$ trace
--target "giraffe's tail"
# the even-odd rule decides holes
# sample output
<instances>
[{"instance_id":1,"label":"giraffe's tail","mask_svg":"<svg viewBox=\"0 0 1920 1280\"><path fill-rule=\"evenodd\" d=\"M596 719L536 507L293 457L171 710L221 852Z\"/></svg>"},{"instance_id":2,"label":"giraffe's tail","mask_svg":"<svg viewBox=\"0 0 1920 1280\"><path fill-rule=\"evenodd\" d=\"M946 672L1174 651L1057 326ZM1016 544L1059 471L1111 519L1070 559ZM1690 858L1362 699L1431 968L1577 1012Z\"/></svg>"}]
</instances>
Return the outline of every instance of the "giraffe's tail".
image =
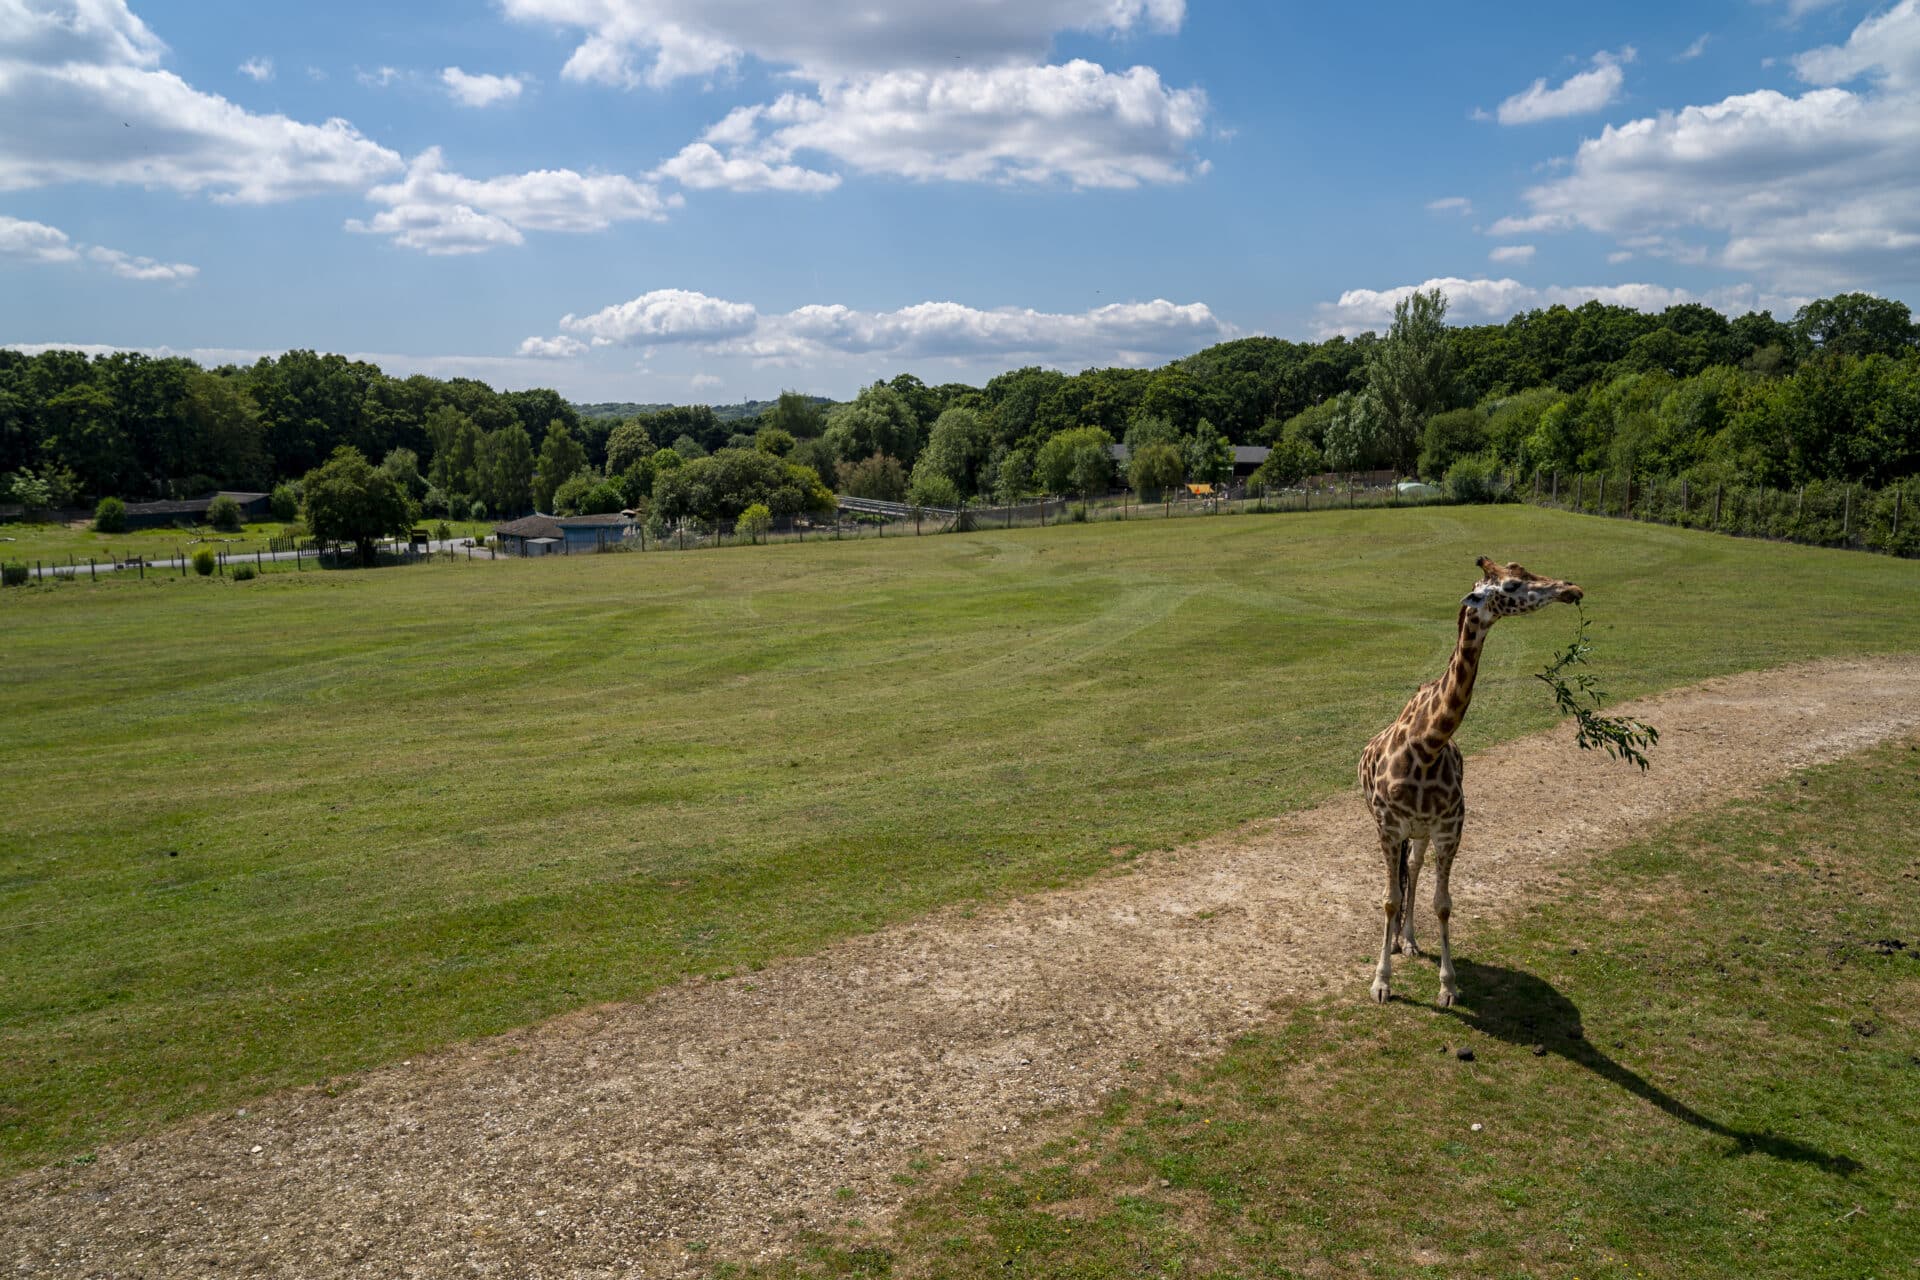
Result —
<instances>
[{"instance_id":1,"label":"giraffe's tail","mask_svg":"<svg viewBox=\"0 0 1920 1280\"><path fill-rule=\"evenodd\" d=\"M1403 839L1400 843L1398 860L1397 879L1401 904L1400 912L1403 916L1411 905L1407 900L1408 884L1408 875L1411 839Z\"/></svg>"}]
</instances>

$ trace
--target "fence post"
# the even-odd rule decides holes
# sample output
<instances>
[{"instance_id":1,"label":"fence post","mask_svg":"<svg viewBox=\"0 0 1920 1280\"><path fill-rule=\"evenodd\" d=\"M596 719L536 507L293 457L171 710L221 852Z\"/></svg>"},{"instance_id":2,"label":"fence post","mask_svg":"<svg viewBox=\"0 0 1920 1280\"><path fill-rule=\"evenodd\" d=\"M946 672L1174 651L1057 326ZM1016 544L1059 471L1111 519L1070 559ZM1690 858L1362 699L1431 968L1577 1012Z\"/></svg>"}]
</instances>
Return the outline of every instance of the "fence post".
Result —
<instances>
[{"instance_id":1,"label":"fence post","mask_svg":"<svg viewBox=\"0 0 1920 1280\"><path fill-rule=\"evenodd\" d=\"M97 582L97 572L94 560L90 555L89 560L90 580Z\"/></svg>"}]
</instances>

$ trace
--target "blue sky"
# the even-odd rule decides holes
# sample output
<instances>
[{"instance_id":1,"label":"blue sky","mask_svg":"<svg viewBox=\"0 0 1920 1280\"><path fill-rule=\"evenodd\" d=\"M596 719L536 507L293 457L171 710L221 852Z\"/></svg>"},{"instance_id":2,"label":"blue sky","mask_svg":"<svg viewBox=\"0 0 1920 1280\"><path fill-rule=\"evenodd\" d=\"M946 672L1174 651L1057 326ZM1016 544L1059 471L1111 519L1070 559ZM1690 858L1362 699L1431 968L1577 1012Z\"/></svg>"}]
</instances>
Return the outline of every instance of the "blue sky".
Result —
<instances>
[{"instance_id":1,"label":"blue sky","mask_svg":"<svg viewBox=\"0 0 1920 1280\"><path fill-rule=\"evenodd\" d=\"M1323 6L1171 0L500 0L493 3L268 5L211 0L0 0L0 343L165 349L216 361L299 346L367 355L395 372L466 373L506 386L551 385L578 399L735 400L793 387L840 396L892 372L974 382L1017 365L1155 364L1233 335L1306 337L1378 327L1406 288L1441 280L1463 322L1590 296L1655 308L1680 299L1790 313L1804 298L1854 287L1914 301L1920 290L1920 5L1746 0L1687 5Z\"/></svg>"}]
</instances>

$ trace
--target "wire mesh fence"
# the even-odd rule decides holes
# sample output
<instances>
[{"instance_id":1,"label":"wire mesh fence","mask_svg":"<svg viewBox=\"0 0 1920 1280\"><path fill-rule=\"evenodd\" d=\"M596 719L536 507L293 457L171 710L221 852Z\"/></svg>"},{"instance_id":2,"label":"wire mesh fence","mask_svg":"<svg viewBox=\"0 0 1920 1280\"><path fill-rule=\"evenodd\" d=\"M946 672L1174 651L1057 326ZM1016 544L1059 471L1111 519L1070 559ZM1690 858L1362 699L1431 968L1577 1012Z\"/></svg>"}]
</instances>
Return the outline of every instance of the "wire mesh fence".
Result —
<instances>
[{"instance_id":1,"label":"wire mesh fence","mask_svg":"<svg viewBox=\"0 0 1920 1280\"><path fill-rule=\"evenodd\" d=\"M1920 476L1877 489L1845 481L1815 481L1790 489L1686 476L1667 477L1601 472L1540 472L1514 490L1527 501L1568 511L1810 545L1867 550L1908 557L1920 555L1920 529L1916 529L1915 503L1920 500Z\"/></svg>"}]
</instances>

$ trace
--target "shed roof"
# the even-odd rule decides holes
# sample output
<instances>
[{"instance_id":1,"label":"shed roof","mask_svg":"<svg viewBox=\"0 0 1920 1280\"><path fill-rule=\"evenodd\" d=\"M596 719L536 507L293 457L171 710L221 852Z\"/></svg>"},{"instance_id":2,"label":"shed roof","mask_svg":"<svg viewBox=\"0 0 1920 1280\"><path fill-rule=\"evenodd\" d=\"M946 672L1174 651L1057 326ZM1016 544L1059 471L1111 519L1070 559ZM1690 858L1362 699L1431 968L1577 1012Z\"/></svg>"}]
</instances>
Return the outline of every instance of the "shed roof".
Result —
<instances>
[{"instance_id":1,"label":"shed roof","mask_svg":"<svg viewBox=\"0 0 1920 1280\"><path fill-rule=\"evenodd\" d=\"M514 521L495 524L494 531L497 535L522 538L561 537L561 529L554 517L537 513Z\"/></svg>"}]
</instances>

